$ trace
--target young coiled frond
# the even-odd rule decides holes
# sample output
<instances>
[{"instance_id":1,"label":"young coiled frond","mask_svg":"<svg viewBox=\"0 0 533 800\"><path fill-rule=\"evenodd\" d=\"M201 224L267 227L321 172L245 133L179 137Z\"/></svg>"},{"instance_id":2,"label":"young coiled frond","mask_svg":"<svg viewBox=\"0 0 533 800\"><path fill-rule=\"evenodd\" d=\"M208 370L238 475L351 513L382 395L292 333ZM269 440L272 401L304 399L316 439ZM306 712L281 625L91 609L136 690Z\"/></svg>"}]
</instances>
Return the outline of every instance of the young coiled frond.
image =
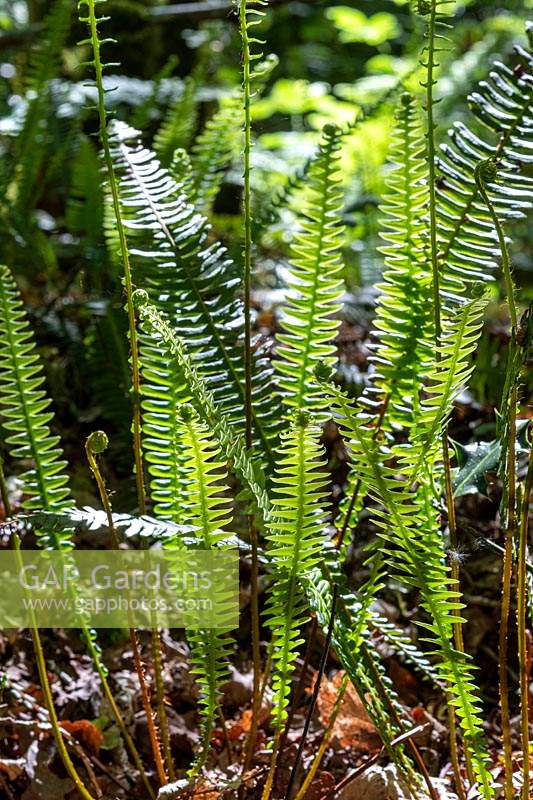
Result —
<instances>
[{"instance_id":1,"label":"young coiled frond","mask_svg":"<svg viewBox=\"0 0 533 800\"><path fill-rule=\"evenodd\" d=\"M291 429L283 438L274 482L275 486L271 514L267 525L268 555L275 576L267 609L268 625L272 631L273 649L273 724L278 731L286 719L291 677L294 671L296 652L302 643L301 630L309 616L304 594L301 589L300 578L317 567L321 559L324 545L324 520L323 504L327 491L323 449L318 443L319 430L309 423L308 415L303 412L296 412L295 422Z\"/></svg>"},{"instance_id":2,"label":"young coiled frond","mask_svg":"<svg viewBox=\"0 0 533 800\"><path fill-rule=\"evenodd\" d=\"M208 243L209 227L205 218L195 210L184 195L183 189L159 163L151 151L138 144L136 132L121 123L114 127L113 153L116 165L122 176L120 187L122 211L132 245L132 254L135 259L136 280L146 287L154 304L166 313L176 331L183 340L202 377L208 382L216 403L238 429L242 427L243 381L242 346L243 322L242 305L236 295L239 282L238 270L219 243ZM272 447L280 422L271 388L271 368L259 345L255 350L253 362L254 426L261 453L267 461L272 461Z\"/></svg>"},{"instance_id":3,"label":"young coiled frond","mask_svg":"<svg viewBox=\"0 0 533 800\"><path fill-rule=\"evenodd\" d=\"M309 172L307 189L308 193L301 230L295 237L291 254L291 264L288 280L288 298L283 310L282 331L278 337L279 345L275 363L285 404L296 408L319 411L321 407L321 396L314 377L315 366L320 362L332 365L335 361L335 337L339 324L336 315L340 308L344 289L340 251L343 235L341 220L343 197L339 174L340 129L332 125L326 125L318 154Z\"/></svg>"},{"instance_id":4,"label":"young coiled frond","mask_svg":"<svg viewBox=\"0 0 533 800\"><path fill-rule=\"evenodd\" d=\"M405 92L398 107L396 128L390 154L392 170L387 180L387 190L381 208L383 216L381 237L388 243L383 249L386 267L377 305L374 326L378 341L373 358L376 368L372 389L367 395L379 394L380 399L386 398L388 405L387 420L403 427L415 425L422 381L432 359L432 344L434 337L431 301L431 278L428 267L426 214L429 200L427 180L428 171L424 144L414 98Z\"/></svg>"},{"instance_id":5,"label":"young coiled frond","mask_svg":"<svg viewBox=\"0 0 533 800\"><path fill-rule=\"evenodd\" d=\"M494 63L488 80L481 82L469 99L473 118L473 126L458 121L450 132L450 143L442 146L438 166L437 194L439 218L438 235L439 261L442 266L442 289L444 302L450 305L463 299L468 282L481 280L486 281L493 271L500 250L492 221L476 184L475 169L479 162L491 159L496 168L488 189L499 217L503 220L520 218L533 204L533 180L524 168L532 162L533 122L531 107L533 88L533 57L530 49L518 46L513 64L509 67L499 62Z\"/></svg>"},{"instance_id":6,"label":"young coiled frond","mask_svg":"<svg viewBox=\"0 0 533 800\"><path fill-rule=\"evenodd\" d=\"M45 393L43 372L33 336L14 281L7 267L0 265L0 412L3 427L7 433L6 442L13 458L31 462L32 466L19 476L25 497L23 507L30 510L41 509L48 511L56 511L71 505L68 479L64 472L66 465L59 443L59 437L53 434L49 428L54 414L49 410L50 402ZM43 535L42 546L69 546L70 537L66 535Z\"/></svg>"}]
</instances>

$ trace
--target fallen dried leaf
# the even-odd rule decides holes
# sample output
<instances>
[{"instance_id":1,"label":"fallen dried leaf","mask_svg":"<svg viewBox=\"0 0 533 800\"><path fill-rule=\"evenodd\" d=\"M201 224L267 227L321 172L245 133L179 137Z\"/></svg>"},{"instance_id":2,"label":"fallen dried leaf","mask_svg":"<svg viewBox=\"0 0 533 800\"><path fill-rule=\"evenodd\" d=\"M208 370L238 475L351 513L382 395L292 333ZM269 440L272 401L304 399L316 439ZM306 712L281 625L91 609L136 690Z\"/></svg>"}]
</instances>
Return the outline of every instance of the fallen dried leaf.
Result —
<instances>
[{"instance_id":1,"label":"fallen dried leaf","mask_svg":"<svg viewBox=\"0 0 533 800\"><path fill-rule=\"evenodd\" d=\"M63 720L60 724L63 729L69 733L81 744L87 747L92 753L97 754L104 741L103 733L91 722L87 720L79 720L72 722Z\"/></svg>"},{"instance_id":2,"label":"fallen dried leaf","mask_svg":"<svg viewBox=\"0 0 533 800\"><path fill-rule=\"evenodd\" d=\"M349 683L333 728L332 744L336 741L342 748L355 748L361 752L370 754L379 751L382 743L377 731L367 714L359 696L351 683ZM326 678L323 679L317 701L317 706L320 720L322 725L327 728L338 696L338 692L345 672L341 669L333 677L331 681Z\"/></svg>"},{"instance_id":3,"label":"fallen dried leaf","mask_svg":"<svg viewBox=\"0 0 533 800\"><path fill-rule=\"evenodd\" d=\"M0 759L0 771L6 775L10 781L14 781L25 772L26 762L24 758L19 758L17 759Z\"/></svg>"}]
</instances>

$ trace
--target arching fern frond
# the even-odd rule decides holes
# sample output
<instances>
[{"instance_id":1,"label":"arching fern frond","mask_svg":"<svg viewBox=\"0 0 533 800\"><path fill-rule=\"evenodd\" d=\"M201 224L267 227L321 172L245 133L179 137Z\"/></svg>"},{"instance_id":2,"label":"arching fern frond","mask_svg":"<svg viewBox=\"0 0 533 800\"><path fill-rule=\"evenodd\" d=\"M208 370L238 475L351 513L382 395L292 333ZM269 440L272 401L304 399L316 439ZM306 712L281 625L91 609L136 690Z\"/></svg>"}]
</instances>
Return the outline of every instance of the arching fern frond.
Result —
<instances>
[{"instance_id":1,"label":"arching fern frond","mask_svg":"<svg viewBox=\"0 0 533 800\"><path fill-rule=\"evenodd\" d=\"M294 670L296 652L302 641L300 637L303 624L308 618L308 612L299 579L318 565L324 544L322 503L327 492L323 450L318 443L318 430L312 426L304 412L296 412L297 416L293 427L284 437L275 478L273 505L267 532L269 547L268 553L274 573L274 581L267 609L268 624L272 631L273 643L273 724L278 731L286 719L291 677Z\"/></svg>"},{"instance_id":2,"label":"arching fern frond","mask_svg":"<svg viewBox=\"0 0 533 800\"><path fill-rule=\"evenodd\" d=\"M189 356L183 341L172 328L163 314L149 302L148 296L145 290L136 290L135 299L141 321L145 328L153 338L155 346L160 347L168 364L174 362L183 380L187 395L202 421L208 426L214 439L218 442L228 465L246 491L248 499L256 513L256 523L263 530L270 509L270 502L265 486L265 475L259 463L251 458L251 454L247 451L243 434L237 432L227 418L217 406L213 394L197 371L196 365Z\"/></svg>"},{"instance_id":3,"label":"arching fern frond","mask_svg":"<svg viewBox=\"0 0 533 800\"><path fill-rule=\"evenodd\" d=\"M34 339L14 281L7 267L0 265L0 412L3 427L8 433L6 440L13 458L31 461L33 466L20 475L25 499L23 503L24 508L54 511L67 507L71 504L67 477L64 472L66 464L59 446L59 437L51 433L50 426L53 414L49 409L50 403L43 388L44 378L39 357L36 351ZM53 546L68 542L68 537L57 537Z\"/></svg>"},{"instance_id":4,"label":"arching fern frond","mask_svg":"<svg viewBox=\"0 0 533 800\"><path fill-rule=\"evenodd\" d=\"M339 174L339 147L340 129L328 124L324 129L324 134L317 157L309 172L308 193L301 233L296 234L292 248L290 273L287 280L289 292L287 302L283 311L282 332L278 337L280 343L275 363L285 404L318 412L321 406L320 393L314 379L314 369L319 362L335 363L335 346L333 342L339 323L335 316L340 308L343 291L340 254L343 232L340 218L343 198Z\"/></svg>"},{"instance_id":5,"label":"arching fern frond","mask_svg":"<svg viewBox=\"0 0 533 800\"><path fill-rule=\"evenodd\" d=\"M376 442L372 431L360 424L353 427L350 443L357 469L371 498L379 504L374 510L376 524L381 528L382 548L387 562L400 581L419 590L422 608L428 613L428 621L418 619L418 624L427 632L425 640L430 644L431 652L438 656L437 670L453 697L464 736L465 745L469 750L482 796L487 799L493 796L483 740L483 727L472 668L463 655L456 650L453 641L453 626L459 620L455 613L461 609L460 594L451 577L439 524L439 514L435 504L432 480L422 480L414 491L410 489L412 483L398 479L398 462L393 466L399 448L386 449Z\"/></svg>"},{"instance_id":6,"label":"arching fern frond","mask_svg":"<svg viewBox=\"0 0 533 800\"><path fill-rule=\"evenodd\" d=\"M491 159L496 167L495 179L489 187L498 214L503 220L522 216L533 203L533 179L524 173L524 166L532 163L533 121L531 106L533 91L533 57L530 49L517 47L515 62L511 68L499 62L494 64L488 80L481 82L477 90L469 97L475 124L471 127L462 122L456 123L450 133L451 143L443 145L438 165L440 174L437 184L439 220L439 260L442 266L442 289L445 302L451 304L463 297L467 282L487 279L494 267L499 250L493 224L477 188L474 174L476 165L483 160Z\"/></svg>"},{"instance_id":7,"label":"arching fern frond","mask_svg":"<svg viewBox=\"0 0 533 800\"><path fill-rule=\"evenodd\" d=\"M205 218L195 210L184 195L183 189L159 163L151 152L137 143L137 132L118 123L115 129L114 158L122 177L120 189L123 213L134 249L136 279L146 287L154 304L165 312L179 336L184 340L200 374L208 382L216 403L238 430L242 428L243 385L242 340L244 323L242 305L235 294L240 282L238 271L222 246L216 242L208 243L209 227ZM268 463L272 461L272 448L280 423L274 395L271 390L271 369L261 349L257 346L253 361L254 427L261 452Z\"/></svg>"}]
</instances>

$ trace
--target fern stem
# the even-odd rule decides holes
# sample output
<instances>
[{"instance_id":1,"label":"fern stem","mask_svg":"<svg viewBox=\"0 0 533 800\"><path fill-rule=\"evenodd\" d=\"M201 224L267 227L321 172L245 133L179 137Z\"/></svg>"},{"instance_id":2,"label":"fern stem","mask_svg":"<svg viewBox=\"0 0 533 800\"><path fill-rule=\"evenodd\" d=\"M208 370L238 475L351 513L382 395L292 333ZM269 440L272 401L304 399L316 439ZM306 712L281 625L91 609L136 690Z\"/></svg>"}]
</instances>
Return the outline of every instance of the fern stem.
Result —
<instances>
[{"instance_id":1,"label":"fern stem","mask_svg":"<svg viewBox=\"0 0 533 800\"><path fill-rule=\"evenodd\" d=\"M454 707L451 701L453 699L448 695L447 715L450 733L449 737L450 751L450 759L454 776L455 787L459 800L468 800L463 783L460 767L458 745L457 726L456 715ZM469 775L469 779L472 785L474 779Z\"/></svg>"},{"instance_id":2,"label":"fern stem","mask_svg":"<svg viewBox=\"0 0 533 800\"><path fill-rule=\"evenodd\" d=\"M114 171L110 148L105 101L105 90L103 84L103 66L101 61L98 25L95 9L96 0L83 0L87 7L88 13L87 21L89 26L98 99L97 106L99 121L99 131L112 201L124 273L124 285L126 300L131 356L133 423L133 441L136 487L140 515L146 513L146 503L141 438L140 369L138 339L133 299L133 282L126 235L121 212L118 187Z\"/></svg>"},{"instance_id":3,"label":"fern stem","mask_svg":"<svg viewBox=\"0 0 533 800\"><path fill-rule=\"evenodd\" d=\"M39 679L46 707L48 712L54 738L60 758L77 791L84 800L95 800L85 786L74 765L67 750L55 708L51 689L48 677L42 643L33 612L30 605L31 632ZM13 547L20 560L20 539L15 532L12 539ZM18 560L21 568L22 561Z\"/></svg>"},{"instance_id":4,"label":"fern stem","mask_svg":"<svg viewBox=\"0 0 533 800\"><path fill-rule=\"evenodd\" d=\"M529 800L530 794L530 770L529 759L530 755L529 732L529 687L527 633L526 624L528 584L527 579L527 559L529 524L529 508L533 479L533 447L530 451L528 470L523 486L523 490L518 555L517 601L518 648L521 706L521 740L523 764L522 769L522 788L521 800Z\"/></svg>"},{"instance_id":5,"label":"fern stem","mask_svg":"<svg viewBox=\"0 0 533 800\"><path fill-rule=\"evenodd\" d=\"M166 771L171 782L175 782L175 774L170 741L170 734L168 718L165 707L165 699L161 640L158 628L154 627L151 631L152 651L156 692L156 700L157 714L161 739L161 745Z\"/></svg>"},{"instance_id":6,"label":"fern stem","mask_svg":"<svg viewBox=\"0 0 533 800\"><path fill-rule=\"evenodd\" d=\"M242 78L244 118L243 177L244 182L243 197L244 249L243 293L244 313L244 380L245 432L246 446L249 451L252 446L253 438L251 304L252 249L253 245L252 230L251 165L251 65L250 43L247 14L247 0L241 0L239 7L239 20L242 45ZM243 775L249 768L255 747L261 702L260 693L260 651L259 628L258 578L259 574L258 555L258 538L257 531L253 517L248 515L248 527L251 550L251 576L250 603L253 673L252 717L243 766Z\"/></svg>"},{"instance_id":7,"label":"fern stem","mask_svg":"<svg viewBox=\"0 0 533 800\"><path fill-rule=\"evenodd\" d=\"M511 436L516 427L516 388L511 392L509 420L508 485L507 501L508 507L508 516L505 537L502 579L502 595L499 640L499 673L501 720L505 769L505 800L513 800L513 782L512 743L511 739L508 678L508 640L513 562L514 517L511 504L515 502L515 471L514 467L515 455L514 437Z\"/></svg>"},{"instance_id":8,"label":"fern stem","mask_svg":"<svg viewBox=\"0 0 533 800\"><path fill-rule=\"evenodd\" d=\"M141 690L141 695L146 716L149 735L159 780L162 786L168 783L161 755L161 750L151 706L150 696L141 657L138 639L135 630L130 626L129 634L132 647L135 667ZM105 511L114 549L119 550L120 544L113 518L111 502L96 456L108 447L108 438L101 430L93 433L87 439L85 447L88 462L97 483L101 501ZM141 763L141 775L145 774ZM153 793L150 786L150 793L153 797ZM134 757L136 765L138 760Z\"/></svg>"},{"instance_id":9,"label":"fern stem","mask_svg":"<svg viewBox=\"0 0 533 800\"><path fill-rule=\"evenodd\" d=\"M145 711L149 736L159 781L162 786L166 785L168 781L161 753L161 749L152 709L150 695L140 651L140 646L136 631L130 627L129 632L130 641L132 648L135 669L139 680L143 707Z\"/></svg>"},{"instance_id":10,"label":"fern stem","mask_svg":"<svg viewBox=\"0 0 533 800\"><path fill-rule=\"evenodd\" d=\"M318 751L304 780L294 800L304 800L307 792L310 787L321 764L324 756L333 734L335 723L341 708L343 699L349 682L347 673L345 673L338 691L334 706L320 745Z\"/></svg>"},{"instance_id":11,"label":"fern stem","mask_svg":"<svg viewBox=\"0 0 533 800\"><path fill-rule=\"evenodd\" d=\"M0 498L2 502L4 509L4 518L7 519L12 516L11 503L10 504L9 494L5 477L4 466L4 462L2 457L0 455Z\"/></svg>"}]
</instances>

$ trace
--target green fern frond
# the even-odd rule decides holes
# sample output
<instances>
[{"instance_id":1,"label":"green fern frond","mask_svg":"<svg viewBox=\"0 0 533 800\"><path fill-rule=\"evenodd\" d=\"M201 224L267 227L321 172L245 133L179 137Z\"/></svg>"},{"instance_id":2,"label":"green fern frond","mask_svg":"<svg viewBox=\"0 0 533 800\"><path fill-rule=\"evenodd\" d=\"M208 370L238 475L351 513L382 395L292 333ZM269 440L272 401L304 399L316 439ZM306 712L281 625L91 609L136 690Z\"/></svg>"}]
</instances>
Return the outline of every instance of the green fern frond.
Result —
<instances>
[{"instance_id":1,"label":"green fern frond","mask_svg":"<svg viewBox=\"0 0 533 800\"><path fill-rule=\"evenodd\" d=\"M228 97L221 100L219 109L215 113L207 122L204 129L197 138L191 149L191 160L192 176L190 199L199 209L208 210L219 190L223 179L225 170L242 148L241 137L236 135L236 131L242 129L242 110L240 97Z\"/></svg>"},{"instance_id":2,"label":"green fern frond","mask_svg":"<svg viewBox=\"0 0 533 800\"><path fill-rule=\"evenodd\" d=\"M314 379L314 369L319 362L335 364L335 347L333 343L339 323L335 316L340 309L343 292L342 265L340 255L343 233L341 218L343 199L339 173L340 128L327 124L316 160L309 171L308 196L301 232L296 235L292 250L290 274L287 280L289 293L282 321L283 332L277 337L280 343L275 363L285 403L296 408L304 408L317 412L321 406L320 392Z\"/></svg>"},{"instance_id":3,"label":"green fern frond","mask_svg":"<svg viewBox=\"0 0 533 800\"><path fill-rule=\"evenodd\" d=\"M167 364L174 362L179 370L191 402L201 419L205 423L220 446L226 461L246 492L249 501L256 514L256 522L260 529L264 528L265 522L269 515L270 501L265 486L265 477L262 467L256 460L252 460L251 455L247 450L244 437L241 433L236 433L234 427L217 406L214 396L198 372L195 364L188 354L184 342L172 328L163 314L149 302L147 293L143 290L137 290L134 297L142 324L154 339L155 345L163 351Z\"/></svg>"},{"instance_id":4,"label":"green fern frond","mask_svg":"<svg viewBox=\"0 0 533 800\"><path fill-rule=\"evenodd\" d=\"M220 548L227 535L222 528L230 523L232 516L229 500L223 494L228 491L220 481L225 474L225 466L220 460L220 449L213 441L209 431L189 405L183 405L180 412L183 453L183 470L187 480L182 514L193 527L198 546L205 550ZM214 724L219 705L222 685L227 678L228 670L227 656L231 641L221 632L212 628L187 631L191 654L191 667L200 688L200 703L202 727L202 747L190 773L196 774L207 758ZM217 597L218 611L229 600L222 590ZM177 544L174 538L166 543L167 548ZM179 549L183 548L181 538L177 543Z\"/></svg>"},{"instance_id":5,"label":"green fern frond","mask_svg":"<svg viewBox=\"0 0 533 800\"><path fill-rule=\"evenodd\" d=\"M450 132L451 143L443 145L438 163L440 174L437 184L439 222L438 235L439 261L442 266L442 290L444 302L450 305L463 298L468 283L472 281L486 281L493 271L499 250L493 224L476 185L475 168L479 162L490 159L496 166L495 179L490 183L489 190L499 217L503 220L520 218L533 204L533 180L524 167L532 162L533 122L531 107L533 92L533 57L530 49L517 47L514 65L509 67L499 62L494 64L488 80L482 82L469 99L473 118L473 127L458 121Z\"/></svg>"},{"instance_id":6,"label":"green fern frond","mask_svg":"<svg viewBox=\"0 0 533 800\"><path fill-rule=\"evenodd\" d=\"M115 126L114 155L117 167L123 176L121 182L121 203L135 261L136 280L146 287L154 304L166 313L179 336L184 340L200 374L208 382L216 403L238 429L242 428L242 408L244 400L243 353L242 339L244 324L242 304L235 295L240 282L238 270L228 257L224 248L216 242L207 243L210 230L205 217L196 212L183 193L183 187L177 184L149 150L136 143L138 133L120 123ZM271 369L262 347L256 344L253 362L254 428L261 452L267 462L272 463L273 443L277 436L281 420L271 386Z\"/></svg>"},{"instance_id":7,"label":"green fern frond","mask_svg":"<svg viewBox=\"0 0 533 800\"><path fill-rule=\"evenodd\" d=\"M439 524L439 516L434 499L434 488L431 480L421 481L414 491L410 490L411 482L398 480L398 464L393 461L401 448L395 447L389 450L376 442L372 431L360 424L353 427L350 443L357 469L371 498L380 504L374 511L376 524L381 528L382 548L387 562L400 581L420 591L422 608L428 613L429 621L418 620L418 624L428 632L426 638L438 659L437 670L453 696L466 744L469 750L483 797L491 798L493 794L483 741L483 728L476 686L473 680L473 669L462 654L456 651L453 642L453 626L459 620L455 613L461 610L460 594L451 577Z\"/></svg>"},{"instance_id":8,"label":"green fern frond","mask_svg":"<svg viewBox=\"0 0 533 800\"><path fill-rule=\"evenodd\" d=\"M386 266L383 283L377 287L381 292L377 306L374 327L379 341L372 359L376 367L372 391L366 393L373 396L376 392L387 401L387 421L409 428L415 422L422 380L432 359L433 321L431 298L431 279L427 266L427 223L425 219L428 204L427 165L422 133L413 96L404 93L397 114L397 124L390 155L393 168L387 181L387 191L381 209L384 216L381 236L388 243L383 249Z\"/></svg>"},{"instance_id":9,"label":"green fern frond","mask_svg":"<svg viewBox=\"0 0 533 800\"><path fill-rule=\"evenodd\" d=\"M161 160L162 165L170 165L174 151L178 148L183 148L187 149L194 134L198 118L198 102L197 98L198 84L197 79L193 76L188 76L183 83L182 92L169 108L154 138L154 148Z\"/></svg>"},{"instance_id":10,"label":"green fern frond","mask_svg":"<svg viewBox=\"0 0 533 800\"><path fill-rule=\"evenodd\" d=\"M323 449L318 443L318 429L308 424L308 418L300 411L294 425L284 437L279 453L279 462L274 480L275 486L271 516L267 528L268 552L274 573L274 581L267 609L268 625L272 631L273 648L273 722L278 731L286 719L291 677L293 673L297 649L302 643L301 630L309 615L304 595L300 586L300 577L315 568L321 559L324 544L322 503L327 492Z\"/></svg>"},{"instance_id":11,"label":"green fern frond","mask_svg":"<svg viewBox=\"0 0 533 800\"><path fill-rule=\"evenodd\" d=\"M476 349L483 323L483 314L487 304L487 297L483 294L480 298L470 301L450 315L443 319L441 335L437 350L437 357L427 376L427 381L424 389L426 394L419 407L418 424L412 435L411 442L412 446L406 458L407 470L414 481L422 467L429 472L440 453L440 441L453 410L453 404L466 385L474 367L472 356Z\"/></svg>"},{"instance_id":12,"label":"green fern frond","mask_svg":"<svg viewBox=\"0 0 533 800\"><path fill-rule=\"evenodd\" d=\"M14 281L7 267L0 265L0 412L4 429L8 432L6 439L11 454L15 459L30 460L34 465L20 476L25 499L22 506L27 509L59 510L71 504L67 477L64 472L66 466L59 444L59 437L51 433L50 426L54 414L49 410L50 403L43 388L44 378L39 357L36 351L34 339ZM53 537L44 544L68 544L68 537L59 537L56 542Z\"/></svg>"}]
</instances>

